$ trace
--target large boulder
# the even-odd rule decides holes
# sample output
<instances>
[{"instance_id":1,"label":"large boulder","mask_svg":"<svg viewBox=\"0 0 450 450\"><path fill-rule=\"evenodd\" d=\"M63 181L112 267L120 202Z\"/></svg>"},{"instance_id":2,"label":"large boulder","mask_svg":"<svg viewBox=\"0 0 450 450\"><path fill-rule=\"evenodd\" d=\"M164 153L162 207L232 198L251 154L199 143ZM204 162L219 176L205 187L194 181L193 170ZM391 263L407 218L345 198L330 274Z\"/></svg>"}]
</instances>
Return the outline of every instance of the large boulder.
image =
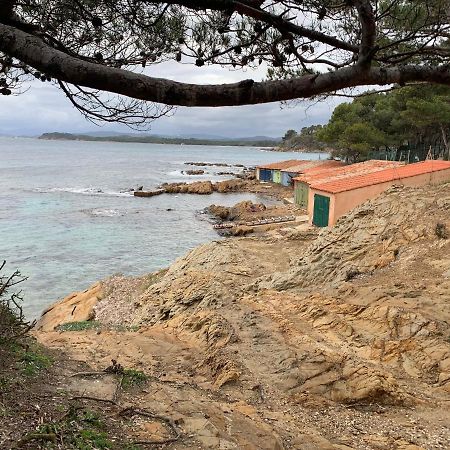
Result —
<instances>
[{"instance_id":1,"label":"large boulder","mask_svg":"<svg viewBox=\"0 0 450 450\"><path fill-rule=\"evenodd\" d=\"M245 183L241 180L237 179L233 179L231 180L226 180L218 182L215 185L215 190L220 193L234 192L240 190Z\"/></svg>"},{"instance_id":2,"label":"large boulder","mask_svg":"<svg viewBox=\"0 0 450 450\"><path fill-rule=\"evenodd\" d=\"M188 189L187 191L188 193L205 195L206 194L212 194L213 190L213 186L211 182L212 181L201 181L203 182L198 182L192 183L188 185Z\"/></svg>"}]
</instances>

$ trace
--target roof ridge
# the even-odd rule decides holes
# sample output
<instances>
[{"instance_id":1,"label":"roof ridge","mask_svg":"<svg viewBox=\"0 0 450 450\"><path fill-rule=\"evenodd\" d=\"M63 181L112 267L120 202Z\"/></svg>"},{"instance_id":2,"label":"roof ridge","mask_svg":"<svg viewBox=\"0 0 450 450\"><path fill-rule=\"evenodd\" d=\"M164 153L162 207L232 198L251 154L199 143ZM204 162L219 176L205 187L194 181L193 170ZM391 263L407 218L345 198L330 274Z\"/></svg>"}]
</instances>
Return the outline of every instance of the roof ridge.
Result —
<instances>
[{"instance_id":1,"label":"roof ridge","mask_svg":"<svg viewBox=\"0 0 450 450\"><path fill-rule=\"evenodd\" d=\"M319 181L310 183L311 188L333 193L343 192L349 190L361 188L386 182L393 181L447 169L450 169L450 162L437 160L432 161L424 161L405 165L398 167L393 167L373 172L351 176L330 181Z\"/></svg>"}]
</instances>

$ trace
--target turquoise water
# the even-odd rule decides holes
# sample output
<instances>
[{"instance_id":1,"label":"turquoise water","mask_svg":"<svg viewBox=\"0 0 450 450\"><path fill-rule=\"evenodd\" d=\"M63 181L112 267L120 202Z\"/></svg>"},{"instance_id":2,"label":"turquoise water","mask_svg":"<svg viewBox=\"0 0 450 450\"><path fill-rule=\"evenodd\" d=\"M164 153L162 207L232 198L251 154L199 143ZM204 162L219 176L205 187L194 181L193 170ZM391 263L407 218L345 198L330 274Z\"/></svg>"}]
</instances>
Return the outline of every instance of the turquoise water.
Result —
<instances>
[{"instance_id":1,"label":"turquoise water","mask_svg":"<svg viewBox=\"0 0 450 450\"><path fill-rule=\"evenodd\" d=\"M215 194L208 196L184 195L165 195L149 198L135 198L126 190L141 185L151 189L163 182L189 181L205 179L219 180L229 178L217 176L216 172L230 169L221 167L207 167L208 174L200 176L185 176L180 171L192 168L183 162L196 161L237 163L249 166L285 159L300 158L316 159L319 154L278 153L247 147L173 146L169 145L62 141L49 141L21 138L0 138L0 260L7 259L9 271L19 268L29 278L22 286L25 296L25 311L30 318L36 317L44 307L75 290L84 289L94 282L114 273L141 274L165 267L189 250L202 243L219 238L204 215L198 212L212 203L230 205L245 199L256 201L265 200L251 194Z\"/></svg>"}]
</instances>

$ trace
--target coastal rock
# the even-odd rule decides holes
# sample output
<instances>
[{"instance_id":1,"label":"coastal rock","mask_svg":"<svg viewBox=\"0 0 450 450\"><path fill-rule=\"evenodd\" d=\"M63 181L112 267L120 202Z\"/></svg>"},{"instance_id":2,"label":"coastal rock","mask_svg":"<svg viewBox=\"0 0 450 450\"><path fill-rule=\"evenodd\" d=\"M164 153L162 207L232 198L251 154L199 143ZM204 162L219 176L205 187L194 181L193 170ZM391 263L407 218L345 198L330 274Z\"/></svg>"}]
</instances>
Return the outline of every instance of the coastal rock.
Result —
<instances>
[{"instance_id":1,"label":"coastal rock","mask_svg":"<svg viewBox=\"0 0 450 450\"><path fill-rule=\"evenodd\" d=\"M236 179L232 179L234 180L226 180L215 183L214 187L217 192L221 193L234 192L238 191L243 188L244 184L242 180Z\"/></svg>"},{"instance_id":2,"label":"coastal rock","mask_svg":"<svg viewBox=\"0 0 450 450\"><path fill-rule=\"evenodd\" d=\"M228 207L213 204L208 207L208 213L215 217L220 219L223 220L228 220L230 212L230 208Z\"/></svg>"},{"instance_id":3,"label":"coastal rock","mask_svg":"<svg viewBox=\"0 0 450 450\"><path fill-rule=\"evenodd\" d=\"M212 181L204 181L200 182L191 184L188 185L188 193L205 195L212 194L213 190L213 186L211 182Z\"/></svg>"},{"instance_id":4,"label":"coastal rock","mask_svg":"<svg viewBox=\"0 0 450 450\"><path fill-rule=\"evenodd\" d=\"M85 291L73 293L44 310L41 317L34 328L39 331L49 331L54 330L58 325L73 322L92 320L95 316L94 312L94 308L98 302L104 295L102 284L98 282Z\"/></svg>"},{"instance_id":5,"label":"coastal rock","mask_svg":"<svg viewBox=\"0 0 450 450\"><path fill-rule=\"evenodd\" d=\"M149 191L144 191L140 190L134 191L133 195L136 197L151 197L163 194L165 191L162 189L157 189L159 190Z\"/></svg>"},{"instance_id":6,"label":"coastal rock","mask_svg":"<svg viewBox=\"0 0 450 450\"><path fill-rule=\"evenodd\" d=\"M246 213L256 213L266 211L267 207L262 203L253 203L252 201L246 200L248 201L243 201L238 203L232 207L232 211L234 215L238 216L242 215Z\"/></svg>"},{"instance_id":7,"label":"coastal rock","mask_svg":"<svg viewBox=\"0 0 450 450\"><path fill-rule=\"evenodd\" d=\"M205 173L205 171L203 170L200 169L196 170L192 170L182 171L187 175L200 175Z\"/></svg>"},{"instance_id":8,"label":"coastal rock","mask_svg":"<svg viewBox=\"0 0 450 450\"><path fill-rule=\"evenodd\" d=\"M238 219L246 219L252 213L257 213L262 212L267 210L266 206L262 203L257 204L250 201L243 201L238 203L232 207L226 207L218 205L210 205L208 208L208 213L222 220L230 221Z\"/></svg>"},{"instance_id":9,"label":"coastal rock","mask_svg":"<svg viewBox=\"0 0 450 450\"><path fill-rule=\"evenodd\" d=\"M227 167L233 167L233 165L232 164L222 163L218 163L200 162L186 162L183 164L187 165L198 166L208 166Z\"/></svg>"},{"instance_id":10,"label":"coastal rock","mask_svg":"<svg viewBox=\"0 0 450 450\"><path fill-rule=\"evenodd\" d=\"M166 183L161 185L161 189L162 189L167 193L181 193L198 194L205 195L212 194L213 190L213 184L209 181L197 181L199 182L187 183L169 183L171 184Z\"/></svg>"},{"instance_id":11,"label":"coastal rock","mask_svg":"<svg viewBox=\"0 0 450 450\"><path fill-rule=\"evenodd\" d=\"M84 358L100 366L112 357L153 376L147 393L141 393L139 401L152 411L177 415L195 436L197 447L274 448L316 449L373 448L397 449L416 448L449 448L450 390L449 278L444 276L449 269L450 240L436 236L436 222L450 227L449 211L444 207L450 199L450 184L418 189L396 188L361 206L340 220L335 228L319 230L314 228L268 233L262 236L217 241L200 246L179 259L166 270L138 278L117 277L103 282L105 294L95 307L95 319L110 330L99 336L94 332L84 333L39 332L41 340L56 348L65 348L79 359ZM120 333L113 330L124 323L140 330Z\"/></svg>"}]
</instances>

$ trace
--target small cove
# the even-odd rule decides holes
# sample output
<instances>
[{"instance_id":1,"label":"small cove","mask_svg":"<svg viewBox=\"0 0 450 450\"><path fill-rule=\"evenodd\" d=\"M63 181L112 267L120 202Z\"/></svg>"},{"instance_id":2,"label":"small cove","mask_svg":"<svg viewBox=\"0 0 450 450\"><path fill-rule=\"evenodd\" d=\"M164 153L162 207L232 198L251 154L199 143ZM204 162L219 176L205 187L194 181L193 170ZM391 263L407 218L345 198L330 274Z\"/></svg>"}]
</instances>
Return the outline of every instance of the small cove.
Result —
<instances>
[{"instance_id":1,"label":"small cove","mask_svg":"<svg viewBox=\"0 0 450 450\"><path fill-rule=\"evenodd\" d=\"M229 206L243 200L268 202L263 197L246 193L199 195L165 195L149 198L135 198L126 190L141 185L151 189L163 182L226 179L230 177L217 175L224 167L206 167L204 176L187 176L181 172L193 167L183 164L188 161L218 162L250 166L286 159L316 159L320 154L279 153L265 151L254 147L190 146L71 141L51 141L23 138L0 138L0 260L6 259L9 271L19 268L29 278L22 286L25 297L24 309L29 318L37 317L43 308L75 290L84 289L96 281L115 273L138 275L165 267L197 245L220 238L200 211L212 203Z\"/></svg>"}]
</instances>

